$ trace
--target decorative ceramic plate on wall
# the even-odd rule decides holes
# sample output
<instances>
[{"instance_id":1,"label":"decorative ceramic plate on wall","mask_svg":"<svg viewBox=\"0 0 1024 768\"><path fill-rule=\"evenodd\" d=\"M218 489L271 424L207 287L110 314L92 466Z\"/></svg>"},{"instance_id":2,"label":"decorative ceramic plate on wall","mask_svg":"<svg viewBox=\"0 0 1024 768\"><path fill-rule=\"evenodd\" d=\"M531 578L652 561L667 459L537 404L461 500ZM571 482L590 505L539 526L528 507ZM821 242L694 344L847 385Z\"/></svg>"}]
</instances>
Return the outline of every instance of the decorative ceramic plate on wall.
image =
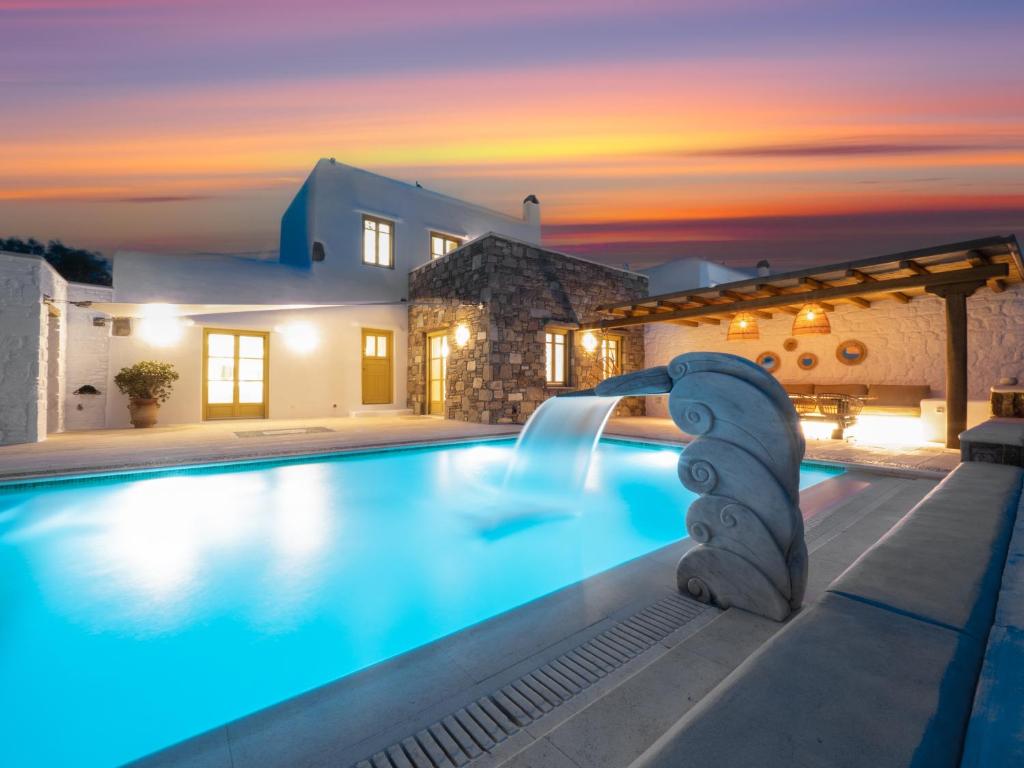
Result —
<instances>
[{"instance_id":1,"label":"decorative ceramic plate on wall","mask_svg":"<svg viewBox=\"0 0 1024 768\"><path fill-rule=\"evenodd\" d=\"M769 372L774 372L779 368L781 361L779 356L773 352L762 352L756 359L757 364L761 366Z\"/></svg>"},{"instance_id":2,"label":"decorative ceramic plate on wall","mask_svg":"<svg viewBox=\"0 0 1024 768\"><path fill-rule=\"evenodd\" d=\"M795 350L798 346L798 339L790 337L783 342L783 346L784 350L790 352Z\"/></svg>"},{"instance_id":3,"label":"decorative ceramic plate on wall","mask_svg":"<svg viewBox=\"0 0 1024 768\"><path fill-rule=\"evenodd\" d=\"M856 340L847 340L838 345L836 352L836 356L839 361L846 365L859 365L865 360L868 352L865 344Z\"/></svg>"},{"instance_id":4,"label":"decorative ceramic plate on wall","mask_svg":"<svg viewBox=\"0 0 1024 768\"><path fill-rule=\"evenodd\" d=\"M797 355L797 366L803 370L812 370L818 363L818 358L816 354L809 352L805 352Z\"/></svg>"}]
</instances>

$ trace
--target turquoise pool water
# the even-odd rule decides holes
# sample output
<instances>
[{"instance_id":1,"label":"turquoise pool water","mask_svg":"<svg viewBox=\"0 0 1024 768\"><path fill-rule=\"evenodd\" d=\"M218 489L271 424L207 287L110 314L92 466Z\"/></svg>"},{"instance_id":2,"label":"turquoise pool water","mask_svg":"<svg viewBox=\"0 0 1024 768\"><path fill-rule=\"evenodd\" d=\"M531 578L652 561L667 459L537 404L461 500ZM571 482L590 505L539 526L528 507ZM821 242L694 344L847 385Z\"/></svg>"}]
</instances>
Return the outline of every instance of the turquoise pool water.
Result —
<instances>
[{"instance_id":1,"label":"turquoise pool water","mask_svg":"<svg viewBox=\"0 0 1024 768\"><path fill-rule=\"evenodd\" d=\"M514 445L505 441L187 471L145 473L0 490L0 766L108 766L136 758L451 633L682 538L684 511L693 497L676 480L677 449L602 442L576 509L546 510L541 500L513 499L498 490ZM801 485L812 485L838 472L805 465Z\"/></svg>"}]
</instances>

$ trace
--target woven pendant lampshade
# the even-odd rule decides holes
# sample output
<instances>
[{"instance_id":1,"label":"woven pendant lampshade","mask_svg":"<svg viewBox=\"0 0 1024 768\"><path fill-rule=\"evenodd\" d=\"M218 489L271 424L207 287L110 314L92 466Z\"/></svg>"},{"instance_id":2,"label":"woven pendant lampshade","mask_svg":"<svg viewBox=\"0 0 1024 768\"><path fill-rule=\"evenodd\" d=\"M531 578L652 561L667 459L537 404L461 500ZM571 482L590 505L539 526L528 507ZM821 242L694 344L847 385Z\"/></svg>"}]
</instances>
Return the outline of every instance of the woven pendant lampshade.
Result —
<instances>
[{"instance_id":1,"label":"woven pendant lampshade","mask_svg":"<svg viewBox=\"0 0 1024 768\"><path fill-rule=\"evenodd\" d=\"M820 305L812 303L801 307L793 322L792 331L792 336L822 334L831 334L830 322L825 311Z\"/></svg>"},{"instance_id":2,"label":"woven pendant lampshade","mask_svg":"<svg viewBox=\"0 0 1024 768\"><path fill-rule=\"evenodd\" d=\"M759 339L759 330L756 317L750 313L746 312L740 312L734 316L730 322L727 333L727 341L752 340Z\"/></svg>"}]
</instances>

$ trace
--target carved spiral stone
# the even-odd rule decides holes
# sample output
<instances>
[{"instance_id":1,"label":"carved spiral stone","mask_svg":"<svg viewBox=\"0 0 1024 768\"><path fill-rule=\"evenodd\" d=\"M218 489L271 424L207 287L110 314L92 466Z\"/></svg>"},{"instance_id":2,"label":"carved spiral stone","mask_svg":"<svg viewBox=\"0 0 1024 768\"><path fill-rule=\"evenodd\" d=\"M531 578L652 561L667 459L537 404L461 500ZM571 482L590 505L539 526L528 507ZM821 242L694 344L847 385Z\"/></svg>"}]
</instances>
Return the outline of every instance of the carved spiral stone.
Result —
<instances>
[{"instance_id":1,"label":"carved spiral stone","mask_svg":"<svg viewBox=\"0 0 1024 768\"><path fill-rule=\"evenodd\" d=\"M688 460L684 450L679 463L679 474L681 482L690 490L703 494L711 493L718 484L718 475L713 465L705 460Z\"/></svg>"},{"instance_id":2,"label":"carved spiral stone","mask_svg":"<svg viewBox=\"0 0 1024 768\"><path fill-rule=\"evenodd\" d=\"M673 380L677 380L685 376L688 372L688 364L676 358L671 361L667 367L667 371L669 375Z\"/></svg>"},{"instance_id":3,"label":"carved spiral stone","mask_svg":"<svg viewBox=\"0 0 1024 768\"><path fill-rule=\"evenodd\" d=\"M738 522L736 515L746 509L742 506L737 504L729 504L722 508L720 515L720 520L725 527L731 528L737 526Z\"/></svg>"},{"instance_id":4,"label":"carved spiral stone","mask_svg":"<svg viewBox=\"0 0 1024 768\"><path fill-rule=\"evenodd\" d=\"M687 582L686 587L689 594L702 603L711 603L711 593L709 588L703 580L697 577L691 577Z\"/></svg>"},{"instance_id":5,"label":"carved spiral stone","mask_svg":"<svg viewBox=\"0 0 1024 768\"><path fill-rule=\"evenodd\" d=\"M698 521L688 524L688 532L691 538L700 543L706 543L711 540L712 533L709 527L705 523Z\"/></svg>"},{"instance_id":6,"label":"carved spiral stone","mask_svg":"<svg viewBox=\"0 0 1024 768\"><path fill-rule=\"evenodd\" d=\"M681 422L680 426L689 434L694 435L702 435L708 433L711 429L714 423L714 415L710 408L701 403L691 402L686 405L679 417Z\"/></svg>"}]
</instances>

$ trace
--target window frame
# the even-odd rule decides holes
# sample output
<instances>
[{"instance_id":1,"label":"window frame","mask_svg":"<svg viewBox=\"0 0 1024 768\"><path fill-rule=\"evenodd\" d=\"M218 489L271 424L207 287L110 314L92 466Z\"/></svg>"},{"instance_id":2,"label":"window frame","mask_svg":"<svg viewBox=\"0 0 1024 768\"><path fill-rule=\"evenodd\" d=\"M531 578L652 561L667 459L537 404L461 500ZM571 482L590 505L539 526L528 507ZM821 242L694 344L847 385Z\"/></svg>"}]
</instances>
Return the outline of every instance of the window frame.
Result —
<instances>
[{"instance_id":1,"label":"window frame","mask_svg":"<svg viewBox=\"0 0 1024 768\"><path fill-rule=\"evenodd\" d=\"M570 347L569 330L557 328L546 328L545 333L545 383L547 387L569 387L570 378L569 353ZM555 338L561 338L562 379L549 378L549 371L557 370L555 363L559 345Z\"/></svg>"},{"instance_id":2,"label":"window frame","mask_svg":"<svg viewBox=\"0 0 1024 768\"><path fill-rule=\"evenodd\" d=\"M600 362L602 378L606 379L613 376L621 375L623 369L624 337L617 334L608 334L600 336L598 351L598 358ZM607 364L607 349L609 345L614 345L616 354L615 365L614 370L609 370Z\"/></svg>"},{"instance_id":3,"label":"window frame","mask_svg":"<svg viewBox=\"0 0 1024 768\"><path fill-rule=\"evenodd\" d=\"M363 213L361 219L361 240L360 245L361 263L366 266L373 266L388 269L394 269L395 255L395 233L396 227L394 221L382 217ZM379 229L380 224L388 225L390 229L388 244L388 264L380 263L381 248L380 241L381 233ZM374 254L377 261L366 261L366 239L369 231L374 231ZM373 230L367 230L367 221L379 226Z\"/></svg>"},{"instance_id":4,"label":"window frame","mask_svg":"<svg viewBox=\"0 0 1024 768\"><path fill-rule=\"evenodd\" d=\"M465 239L431 229L428 234L428 252L431 262L444 257L449 253L465 244ZM444 253L435 256L433 250L433 240L435 237L441 239L445 244L450 243L454 243L455 247L449 250L446 249Z\"/></svg>"}]
</instances>

